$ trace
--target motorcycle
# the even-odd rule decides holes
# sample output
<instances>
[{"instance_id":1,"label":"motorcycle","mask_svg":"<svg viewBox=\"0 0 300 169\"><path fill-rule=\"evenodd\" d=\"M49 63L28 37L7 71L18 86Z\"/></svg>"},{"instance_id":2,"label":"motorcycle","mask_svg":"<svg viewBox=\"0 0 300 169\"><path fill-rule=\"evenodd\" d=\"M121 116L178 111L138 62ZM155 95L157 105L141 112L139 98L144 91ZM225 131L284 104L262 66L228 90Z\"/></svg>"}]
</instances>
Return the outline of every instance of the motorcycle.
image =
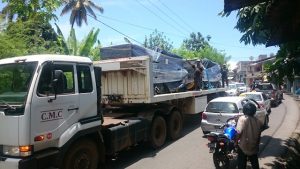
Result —
<instances>
[{"instance_id":1,"label":"motorcycle","mask_svg":"<svg viewBox=\"0 0 300 169\"><path fill-rule=\"evenodd\" d=\"M217 169L228 169L230 164L230 160L236 159L237 157L237 140L236 138L237 134L236 127L237 121L237 117L233 117L233 118L228 119L224 125L220 127L220 129L224 129L222 133L212 132L208 134L205 135L209 141L208 146L210 154L211 153L213 153L213 161L216 168Z\"/></svg>"}]
</instances>

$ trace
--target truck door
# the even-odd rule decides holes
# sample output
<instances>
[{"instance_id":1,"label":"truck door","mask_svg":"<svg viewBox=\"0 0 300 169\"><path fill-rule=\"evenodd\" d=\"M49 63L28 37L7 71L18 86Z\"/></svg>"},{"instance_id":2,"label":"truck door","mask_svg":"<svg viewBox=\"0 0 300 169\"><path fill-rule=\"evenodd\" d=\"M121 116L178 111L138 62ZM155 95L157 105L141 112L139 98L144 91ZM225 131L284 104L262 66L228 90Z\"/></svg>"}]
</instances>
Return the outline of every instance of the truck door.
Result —
<instances>
[{"instance_id":1,"label":"truck door","mask_svg":"<svg viewBox=\"0 0 300 169\"><path fill-rule=\"evenodd\" d=\"M97 115L97 92L96 87L92 87L97 83L93 83L95 80L93 75L92 77L92 72L93 70L90 65L86 65L82 64L76 66L78 81L79 104L79 112L81 115L82 120L84 118L93 117Z\"/></svg>"},{"instance_id":2,"label":"truck door","mask_svg":"<svg viewBox=\"0 0 300 169\"><path fill-rule=\"evenodd\" d=\"M31 142L37 142L37 136L44 136L44 139L41 141L47 142L55 140L73 124L78 122L79 96L78 97L76 78L77 80L77 76L75 72L75 64L65 63L46 63L41 67L35 89L36 92L33 95L31 111ZM53 82L54 76L56 80L56 88L53 87L54 83ZM61 76L55 77L57 72ZM51 146L51 144L43 144L44 146L47 145ZM35 150L39 148L36 145ZM55 92L54 89L58 89ZM40 148L46 148L45 146Z\"/></svg>"}]
</instances>

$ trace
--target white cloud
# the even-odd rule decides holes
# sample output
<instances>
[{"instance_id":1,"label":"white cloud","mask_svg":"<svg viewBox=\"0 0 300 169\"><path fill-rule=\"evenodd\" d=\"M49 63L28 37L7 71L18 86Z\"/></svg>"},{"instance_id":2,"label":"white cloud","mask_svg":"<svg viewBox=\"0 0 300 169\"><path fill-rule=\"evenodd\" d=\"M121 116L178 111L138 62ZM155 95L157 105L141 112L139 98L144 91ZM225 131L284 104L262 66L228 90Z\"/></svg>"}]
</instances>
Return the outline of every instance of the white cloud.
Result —
<instances>
[{"instance_id":1,"label":"white cloud","mask_svg":"<svg viewBox=\"0 0 300 169\"><path fill-rule=\"evenodd\" d=\"M229 69L232 70L238 66L236 66L237 62L238 61L230 61L228 62L229 66Z\"/></svg>"}]
</instances>

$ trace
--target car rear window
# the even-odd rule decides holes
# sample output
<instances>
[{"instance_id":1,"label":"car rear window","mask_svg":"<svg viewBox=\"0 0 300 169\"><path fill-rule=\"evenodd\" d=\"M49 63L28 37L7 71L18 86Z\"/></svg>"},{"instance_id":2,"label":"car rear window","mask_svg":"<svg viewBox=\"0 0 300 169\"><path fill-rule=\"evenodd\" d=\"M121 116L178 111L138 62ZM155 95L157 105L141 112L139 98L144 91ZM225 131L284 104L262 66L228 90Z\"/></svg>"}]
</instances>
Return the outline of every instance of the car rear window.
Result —
<instances>
[{"instance_id":1,"label":"car rear window","mask_svg":"<svg viewBox=\"0 0 300 169\"><path fill-rule=\"evenodd\" d=\"M257 85L256 89L257 88L261 90L273 90L273 88L271 84L267 84L265 85Z\"/></svg>"},{"instance_id":2,"label":"car rear window","mask_svg":"<svg viewBox=\"0 0 300 169\"><path fill-rule=\"evenodd\" d=\"M211 102L207 105L206 110L206 112L219 113L237 113L239 112L235 103L227 102Z\"/></svg>"},{"instance_id":3,"label":"car rear window","mask_svg":"<svg viewBox=\"0 0 300 169\"><path fill-rule=\"evenodd\" d=\"M262 99L261 95L257 94L245 94L246 98L254 99L256 101L262 101Z\"/></svg>"},{"instance_id":4,"label":"car rear window","mask_svg":"<svg viewBox=\"0 0 300 169\"><path fill-rule=\"evenodd\" d=\"M244 87L246 85L244 84L236 84L237 87Z\"/></svg>"}]
</instances>

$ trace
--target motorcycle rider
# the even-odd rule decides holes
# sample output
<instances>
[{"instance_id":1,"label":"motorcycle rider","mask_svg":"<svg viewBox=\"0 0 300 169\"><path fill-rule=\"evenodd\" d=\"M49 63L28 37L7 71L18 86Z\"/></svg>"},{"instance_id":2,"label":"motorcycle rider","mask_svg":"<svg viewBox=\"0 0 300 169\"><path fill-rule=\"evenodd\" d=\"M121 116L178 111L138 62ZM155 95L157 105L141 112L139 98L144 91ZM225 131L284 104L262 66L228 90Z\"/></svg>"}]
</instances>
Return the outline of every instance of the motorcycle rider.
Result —
<instances>
[{"instance_id":1,"label":"motorcycle rider","mask_svg":"<svg viewBox=\"0 0 300 169\"><path fill-rule=\"evenodd\" d=\"M258 155L260 138L261 134L261 129L263 125L254 115L256 111L256 107L253 103L247 102L243 107L243 113L245 114L240 117L239 117L236 129L238 134L239 141L238 146L238 169L246 169L247 159L247 157L250 161L253 169L259 169Z\"/></svg>"}]
</instances>

